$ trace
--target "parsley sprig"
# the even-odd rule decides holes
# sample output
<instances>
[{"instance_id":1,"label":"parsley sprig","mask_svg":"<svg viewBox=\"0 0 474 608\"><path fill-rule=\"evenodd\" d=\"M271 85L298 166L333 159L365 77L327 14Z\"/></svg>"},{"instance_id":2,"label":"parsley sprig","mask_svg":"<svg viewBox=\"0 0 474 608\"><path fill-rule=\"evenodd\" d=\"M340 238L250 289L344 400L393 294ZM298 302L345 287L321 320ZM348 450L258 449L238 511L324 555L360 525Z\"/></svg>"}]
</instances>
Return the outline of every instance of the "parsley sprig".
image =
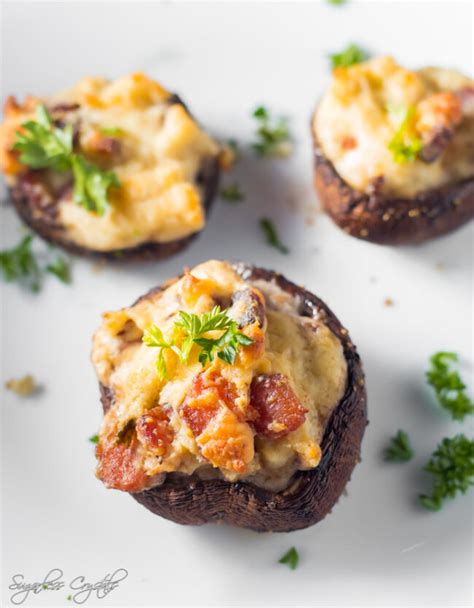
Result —
<instances>
[{"instance_id":1,"label":"parsley sprig","mask_svg":"<svg viewBox=\"0 0 474 608\"><path fill-rule=\"evenodd\" d=\"M474 485L474 440L470 440L463 433L451 438L444 438L438 446L424 469L433 476L433 487L430 495L421 495L419 499L422 506L433 511L439 511L446 499L455 497L458 492L465 494L469 487Z\"/></svg>"},{"instance_id":2,"label":"parsley sprig","mask_svg":"<svg viewBox=\"0 0 474 608\"><path fill-rule=\"evenodd\" d=\"M414 452L411 446L410 440L407 433L400 429L395 436L391 440L391 444L386 449L384 455L386 461L395 462L406 462L412 459Z\"/></svg>"},{"instance_id":3,"label":"parsley sprig","mask_svg":"<svg viewBox=\"0 0 474 608\"><path fill-rule=\"evenodd\" d=\"M259 106L253 113L253 117L257 120L258 126L256 132L256 141L251 145L256 154L261 157L285 158L290 154L291 150L288 122L286 118L282 117L273 118L268 109L263 106Z\"/></svg>"},{"instance_id":4,"label":"parsley sprig","mask_svg":"<svg viewBox=\"0 0 474 608\"><path fill-rule=\"evenodd\" d=\"M35 254L32 249L33 235L27 235L13 248L0 251L0 270L5 281L10 282L16 281L22 286L33 292L38 292L41 287L44 274L44 271L51 273L64 283L68 283L71 281L70 268L65 258L58 256L44 268L38 262Z\"/></svg>"},{"instance_id":5,"label":"parsley sprig","mask_svg":"<svg viewBox=\"0 0 474 608\"><path fill-rule=\"evenodd\" d=\"M414 120L417 112L413 106L407 106L396 108L389 106L388 111L393 117L398 126L397 130L388 145L389 150L391 151L395 162L400 164L408 162L412 162L416 160L423 146L420 138L414 128Z\"/></svg>"},{"instance_id":6,"label":"parsley sprig","mask_svg":"<svg viewBox=\"0 0 474 608\"><path fill-rule=\"evenodd\" d=\"M433 387L438 401L441 406L450 413L454 420L462 421L468 415L474 414L474 403L469 397L466 391L466 385L462 380L458 371L452 368L452 364L457 362L459 358L457 354L453 352L447 352L441 351L431 356L430 361L430 369L425 373L429 384Z\"/></svg>"},{"instance_id":7,"label":"parsley sprig","mask_svg":"<svg viewBox=\"0 0 474 608\"><path fill-rule=\"evenodd\" d=\"M41 286L41 276L40 269L33 252L31 246L33 238L31 235L26 235L17 246L0 252L0 267L5 281L10 282L17 281L22 285L34 292L38 292Z\"/></svg>"},{"instance_id":8,"label":"parsley sprig","mask_svg":"<svg viewBox=\"0 0 474 608\"><path fill-rule=\"evenodd\" d=\"M339 68L347 68L353 65L363 62L369 58L369 54L366 50L355 44L351 43L342 51L338 53L329 54L332 69Z\"/></svg>"},{"instance_id":9,"label":"parsley sprig","mask_svg":"<svg viewBox=\"0 0 474 608\"><path fill-rule=\"evenodd\" d=\"M107 190L112 186L120 186L117 176L113 171L103 170L89 162L81 155L73 152L73 128L71 124L66 124L62 129L55 126L49 113L44 105L39 105L36 110L36 120L27 121L21 125L23 131L17 131L13 149L20 153L19 158L21 163L34 169L46 168L59 172L72 171L74 182L73 200L77 204L92 212L103 215L108 207Z\"/></svg>"},{"instance_id":10,"label":"parsley sprig","mask_svg":"<svg viewBox=\"0 0 474 608\"><path fill-rule=\"evenodd\" d=\"M287 565L291 570L295 570L297 568L299 561L299 555L295 547L291 547L279 560L279 563Z\"/></svg>"},{"instance_id":11,"label":"parsley sprig","mask_svg":"<svg viewBox=\"0 0 474 608\"><path fill-rule=\"evenodd\" d=\"M221 310L220 306L215 306L210 312L200 315L179 311L177 319L174 323L174 337L168 340L164 336L160 328L155 324L146 330L143 337L143 341L147 346L159 348L156 364L158 374L161 379L165 379L168 375L164 352L168 349L175 353L183 364L188 363L192 347L196 344L200 349L198 359L203 367L209 362L213 361L216 356L227 363L232 365L235 361L239 345L246 346L253 344L253 340L238 330L238 323L227 315L227 310ZM218 337L205 335L216 331L224 332ZM178 334L184 335L184 339L178 340Z\"/></svg>"}]
</instances>

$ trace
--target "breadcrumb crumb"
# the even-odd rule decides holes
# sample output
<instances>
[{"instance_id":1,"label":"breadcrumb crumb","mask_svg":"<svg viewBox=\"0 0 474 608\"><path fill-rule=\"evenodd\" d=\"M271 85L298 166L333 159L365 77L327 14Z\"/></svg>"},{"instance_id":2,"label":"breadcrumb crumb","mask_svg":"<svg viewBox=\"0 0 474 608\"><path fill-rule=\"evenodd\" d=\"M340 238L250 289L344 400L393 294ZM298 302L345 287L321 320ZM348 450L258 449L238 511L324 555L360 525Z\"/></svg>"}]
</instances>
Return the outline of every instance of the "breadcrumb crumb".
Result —
<instances>
[{"instance_id":1,"label":"breadcrumb crumb","mask_svg":"<svg viewBox=\"0 0 474 608\"><path fill-rule=\"evenodd\" d=\"M18 379L11 379L5 382L5 388L14 392L18 395L24 397L32 395L33 393L37 391L38 387L32 375L28 374Z\"/></svg>"}]
</instances>

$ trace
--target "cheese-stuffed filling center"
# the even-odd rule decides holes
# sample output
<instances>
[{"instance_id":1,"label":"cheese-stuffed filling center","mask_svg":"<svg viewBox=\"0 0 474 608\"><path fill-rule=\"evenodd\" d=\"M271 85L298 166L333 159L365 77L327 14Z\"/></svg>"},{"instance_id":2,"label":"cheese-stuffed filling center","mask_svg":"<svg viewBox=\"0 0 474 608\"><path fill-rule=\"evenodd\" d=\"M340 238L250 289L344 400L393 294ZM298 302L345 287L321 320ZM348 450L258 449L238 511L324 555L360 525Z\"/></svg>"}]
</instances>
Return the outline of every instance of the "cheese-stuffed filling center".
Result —
<instances>
[{"instance_id":1,"label":"cheese-stuffed filling center","mask_svg":"<svg viewBox=\"0 0 474 608\"><path fill-rule=\"evenodd\" d=\"M399 65L390 57L379 57L347 68L335 68L329 87L320 102L314 116L313 129L324 156L331 161L339 175L354 189L370 194L411 197L421 192L451 184L474 177L474 81L453 70L429 67L414 72Z\"/></svg>"},{"instance_id":2,"label":"cheese-stuffed filling center","mask_svg":"<svg viewBox=\"0 0 474 608\"><path fill-rule=\"evenodd\" d=\"M164 289L151 293L129 308L104 314L104 322L94 337L93 362L109 403L99 435L97 476L109 487L136 493L159 484L170 474L197 475L204 478L221 478L230 481L244 480L259 486L275 490L286 488L295 471L315 468L321 460L321 443L327 421L344 394L347 380L347 366L341 343L328 327L322 314L311 318L299 314L300 302L272 282L244 280L227 262L211 261L198 266Z\"/></svg>"}]
</instances>

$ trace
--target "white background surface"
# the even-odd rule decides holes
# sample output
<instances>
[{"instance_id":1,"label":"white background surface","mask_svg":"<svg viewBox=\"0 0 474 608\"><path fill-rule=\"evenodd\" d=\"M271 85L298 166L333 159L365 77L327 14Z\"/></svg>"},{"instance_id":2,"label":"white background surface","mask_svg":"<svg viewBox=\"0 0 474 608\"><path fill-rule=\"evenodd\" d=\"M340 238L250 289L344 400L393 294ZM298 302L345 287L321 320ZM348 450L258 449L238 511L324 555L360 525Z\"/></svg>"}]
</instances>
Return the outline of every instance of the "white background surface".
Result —
<instances>
[{"instance_id":1,"label":"white background surface","mask_svg":"<svg viewBox=\"0 0 474 608\"><path fill-rule=\"evenodd\" d=\"M239 165L235 176L248 196L244 204L232 206L218 200L205 232L190 249L165 263L98 269L88 261L74 260L72 287L63 286L50 277L40 295L29 295L14 285L2 286L2 381L31 372L45 387L41 395L25 401L2 389L2 427L3 599L8 602L11 575L22 572L30 583L39 580L52 568L62 568L66 581L83 574L92 583L119 567L129 570L129 578L100 604L198 605L465 606L472 602L472 496L456 500L435 515L417 507L416 496L429 488L429 477L420 471L438 440L462 429L436 408L423 377L429 355L440 349L452 349L462 354L464 377L472 374L472 227L420 247L392 249L366 244L346 236L314 209L317 203L311 185L309 114L329 79L327 53L340 50L354 40L376 53L391 53L411 67L435 63L472 72L472 5L468 3L356 3L340 8L315 3L311 5L227 4L50 4L4 3L2 28L3 94L52 93L89 74L115 77L130 71L143 70L183 96L201 122L222 138L235 137L247 145L255 128L249 113L260 102L290 117L296 153L287 161L255 160L249 152ZM261 534L222 527L183 528L152 515L125 494L105 490L94 476L93 446L87 441L101 421L97 385L89 360L90 342L102 311L126 305L152 286L194 264L212 257L241 259L276 269L323 297L349 329L364 361L368 384L370 422L363 445L363 460L333 514L314 528L290 534ZM384 464L380 453L398 427L409 431L416 449L416 459L407 465ZM259 216L273 217L292 253L286 257L265 245L257 225ZM16 243L23 232L12 208L1 208L3 247ZM25 605L67 605L67 589L29 597ZM292 544L300 551L300 566L294 573L276 562ZM386 297L394 299L394 307L383 306Z\"/></svg>"}]
</instances>

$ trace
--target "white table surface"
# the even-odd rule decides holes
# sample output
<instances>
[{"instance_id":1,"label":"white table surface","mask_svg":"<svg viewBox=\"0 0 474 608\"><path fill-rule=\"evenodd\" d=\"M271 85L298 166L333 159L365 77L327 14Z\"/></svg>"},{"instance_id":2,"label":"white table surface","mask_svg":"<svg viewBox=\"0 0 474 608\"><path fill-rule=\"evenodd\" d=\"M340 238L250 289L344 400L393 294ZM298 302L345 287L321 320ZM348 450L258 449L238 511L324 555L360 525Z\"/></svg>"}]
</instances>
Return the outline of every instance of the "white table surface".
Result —
<instances>
[{"instance_id":1,"label":"white table surface","mask_svg":"<svg viewBox=\"0 0 474 608\"><path fill-rule=\"evenodd\" d=\"M367 244L346 236L316 209L317 202L312 187L309 116L329 77L327 55L354 40L376 53L390 53L409 66L437 64L472 72L472 4L452 2L360 3L335 8L324 3L253 4L30 3L4 3L2 18L2 95L45 94L68 86L84 75L116 76L141 69L182 95L198 118L217 135L250 143L254 127L250 112L259 102L289 116L296 144L293 156L287 161L256 160L247 153L234 174L248 198L235 207L218 200L205 232L188 250L164 263L101 269L79 258L73 262L74 285L66 287L50 278L39 295L26 294L14 285L2 286L2 381L31 372L45 387L40 396L25 401L2 389L2 501L3 535L2 597L9 604L11 576L21 572L29 582L40 580L51 568L62 568L66 582L81 574L93 583L117 568L127 568L128 578L104 600L89 599L87 605L174 605L465 606L472 602L473 528L472 495L449 503L440 513L429 513L417 507L416 495L429 489L430 478L420 471L437 442L446 435L472 431L472 425L453 423L436 406L423 378L429 355L440 349L456 350L463 356L463 376L472 377L472 299L473 235L472 226L421 247L390 248ZM91 339L102 311L126 305L152 286L209 257L240 259L278 270L322 296L349 329L364 361L368 386L370 423L363 444L362 461L334 512L316 527L290 534L261 534L225 527L181 527L152 515L125 494L106 490L94 477L94 455L88 439L100 422L98 388L89 359ZM417 450L414 460L405 466L384 464L380 453L398 427L408 431ZM273 217L292 253L288 257L265 245L257 224L261 216ZM12 208L1 207L2 247L16 243L23 232ZM71 605L65 590L30 595L24 605ZM300 567L292 572L276 561L293 544L300 552ZM385 297L394 299L393 307L384 306Z\"/></svg>"}]
</instances>

